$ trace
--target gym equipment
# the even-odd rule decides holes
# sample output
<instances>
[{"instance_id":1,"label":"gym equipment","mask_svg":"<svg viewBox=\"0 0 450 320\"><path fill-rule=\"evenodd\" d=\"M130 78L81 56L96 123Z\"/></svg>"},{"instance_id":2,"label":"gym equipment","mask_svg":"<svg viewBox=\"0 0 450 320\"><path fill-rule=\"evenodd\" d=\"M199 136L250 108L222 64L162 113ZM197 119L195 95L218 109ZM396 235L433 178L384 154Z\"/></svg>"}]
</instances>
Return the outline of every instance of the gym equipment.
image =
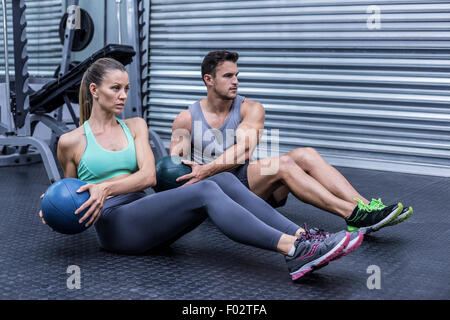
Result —
<instances>
[{"instance_id":1,"label":"gym equipment","mask_svg":"<svg viewBox=\"0 0 450 320\"><path fill-rule=\"evenodd\" d=\"M30 112L32 113L41 114L51 112L58 108L65 103L64 98L65 93L69 90L76 90L80 86L83 74L93 62L100 58L109 57L117 60L124 65L128 65L131 62L135 52L131 46L123 45L110 44L96 52L58 79L51 81L44 85L41 89L30 95Z\"/></svg>"},{"instance_id":2,"label":"gym equipment","mask_svg":"<svg viewBox=\"0 0 450 320\"><path fill-rule=\"evenodd\" d=\"M71 88L66 91L67 96L69 99L71 103L75 103L78 104L79 94L79 88L73 87L75 88ZM72 70L72 69L80 63L79 61L71 61L68 67L68 71ZM60 73L60 65L58 65L58 66L55 70L53 77L56 78L58 78Z\"/></svg>"},{"instance_id":3,"label":"gym equipment","mask_svg":"<svg viewBox=\"0 0 450 320\"><path fill-rule=\"evenodd\" d=\"M71 51L80 51L84 49L88 46L92 39L94 34L94 24L92 19L87 11L81 8L78 8L79 11L75 13L78 16L79 20L77 27L74 32L72 46ZM65 32L68 18L69 14L66 12L62 17L60 22L59 31L60 43L64 45L65 37ZM72 22L75 23L75 20Z\"/></svg>"},{"instance_id":4,"label":"gym equipment","mask_svg":"<svg viewBox=\"0 0 450 320\"><path fill-rule=\"evenodd\" d=\"M5 60L6 75L5 83L0 83L0 166L11 166L28 164L38 162L42 159L49 179L51 183L60 180L60 173L49 145L55 150L57 139L64 133L70 130L62 120L62 106L67 106L75 126L78 126L78 120L71 104L75 98L73 93L78 91L84 71L96 60L103 57L110 57L116 59L126 66L130 64L130 80L133 84L129 94L129 103L134 107L126 109L125 117L142 116L141 80L142 72L146 67L139 64L147 50L139 50L144 37L139 36L145 23L140 23L143 13L142 0L127 0L127 9L129 26L129 39L134 46L111 44L96 52L82 62L70 68L70 54L75 30L67 23L64 37L63 58L61 62L57 79L47 82L35 92L31 90L29 85L33 79L29 79L27 64L28 59L26 29L25 1L12 1L14 51L15 71L14 85L15 91L11 92L10 85L8 59ZM150 143L157 159L167 155L167 151L158 135L149 128ZM52 132L52 137L49 144L33 136L34 130L39 122L50 128ZM6 8L3 12L4 34L7 34ZM59 108L58 115L56 119L46 114ZM4 43L5 57L8 57L7 36L4 36ZM69 7L78 6L78 0L72 0ZM74 21L70 14L75 14L76 10L69 13L68 21ZM134 58L136 54L134 48L138 49L138 55ZM5 0L1 1L5 9Z\"/></svg>"},{"instance_id":5,"label":"gym equipment","mask_svg":"<svg viewBox=\"0 0 450 320\"><path fill-rule=\"evenodd\" d=\"M67 36L64 44L63 57L58 78L47 83L35 92L31 92L29 85L29 75L27 69L27 62L28 58L27 49L25 5L23 1L12 1L14 49L15 73L14 85L15 91L10 94L9 85L9 74L8 65L6 65L6 83L0 85L0 89L5 89L6 95L0 95L1 112L0 133L0 146L3 146L0 155L0 166L5 166L26 164L37 162L42 158L50 182L60 181L60 174L51 150L48 144L32 136L37 123L41 122L52 130L53 134L51 145L56 145L55 140L70 129L62 122L62 113L55 119L45 114L55 110L63 105L67 106L72 117L74 125L78 125L78 120L74 112L69 98L70 92L77 91L84 72L96 59L103 57L110 57L116 59L125 65L131 62L135 52L131 46L109 45L95 53L69 71L68 69L71 46L74 30L68 27L66 29ZM4 45L7 57L7 44L5 40ZM6 31L6 20L4 26Z\"/></svg>"},{"instance_id":6,"label":"gym equipment","mask_svg":"<svg viewBox=\"0 0 450 320\"><path fill-rule=\"evenodd\" d=\"M89 228L92 224L86 227L87 220L80 224L79 221L83 216L87 212L88 208L76 215L74 212L85 202L89 199L90 195L88 191L85 191L81 193L76 192L80 187L86 184L86 183L78 179L70 178L65 178L52 184L45 193L42 202L42 211L43 217L47 224L54 230L64 234L74 234L79 233Z\"/></svg>"},{"instance_id":7,"label":"gym equipment","mask_svg":"<svg viewBox=\"0 0 450 320\"><path fill-rule=\"evenodd\" d=\"M130 88L127 103L130 108L125 108L123 114L125 118L137 117L142 117L142 110L143 92L142 87L145 81L143 75L143 71L147 68L147 64L143 64L143 55L145 55L147 51L142 44L145 38L146 37L141 35L143 32L145 22L141 22L144 10L142 0L126 0L127 24L127 35L128 39L127 43L135 49L137 53L136 58L132 61L127 69L129 74L129 81L133 84Z\"/></svg>"},{"instance_id":8,"label":"gym equipment","mask_svg":"<svg viewBox=\"0 0 450 320\"><path fill-rule=\"evenodd\" d=\"M23 1L12 1L14 59L15 63L14 92L10 91L9 65L7 62L8 53L7 42L6 1L2 1L3 11L4 44L5 60L5 82L0 85L1 92L0 97L1 110L0 125L0 145L2 145L2 153L0 157L0 166L17 165L27 164L40 161L41 156L51 181L59 180L59 173L49 146L42 140L32 137L32 133L37 123L28 113L29 107L29 76L27 66L28 57L27 50L27 42L25 28L26 24L25 11L25 5Z\"/></svg>"},{"instance_id":9,"label":"gym equipment","mask_svg":"<svg viewBox=\"0 0 450 320\"><path fill-rule=\"evenodd\" d=\"M57 76L58 80L65 74L67 73L70 67L70 57L75 36L76 28L81 29L80 17L81 15L79 5L78 7L79 0L73 0L68 3L68 15L66 21L64 34L63 39L63 45L62 60L59 67L59 71ZM78 120L73 109L69 96L70 96L70 92L69 94L63 96L64 101L67 108L72 118L74 125L78 128ZM57 141L59 136L53 132L51 137L50 146L53 146L54 151L56 154L56 150ZM58 122L62 122L63 116L63 108L59 108L56 118ZM60 32L61 30L61 24L60 26Z\"/></svg>"},{"instance_id":10,"label":"gym equipment","mask_svg":"<svg viewBox=\"0 0 450 320\"><path fill-rule=\"evenodd\" d=\"M120 44L122 43L121 36L121 20L120 16L121 4L121 0L116 0L116 13L118 28L118 43Z\"/></svg>"},{"instance_id":11,"label":"gym equipment","mask_svg":"<svg viewBox=\"0 0 450 320\"><path fill-rule=\"evenodd\" d=\"M8 57L9 55L8 51L7 38L7 25L6 4L6 0L2 0L3 23L3 32L4 46L5 68L5 93L6 99L9 105L9 103L11 98L10 95L10 87L9 66L9 61ZM13 120L10 116L8 125L13 128ZM1 119L1 114L0 116L0 121Z\"/></svg>"},{"instance_id":12,"label":"gym equipment","mask_svg":"<svg viewBox=\"0 0 450 320\"><path fill-rule=\"evenodd\" d=\"M190 166L186 165L181 162L182 158L177 156L166 156L159 160L156 165L156 174L157 184L154 188L155 192L159 192L172 189L183 185L188 180L181 182L177 182L176 179L181 176L191 173L192 171Z\"/></svg>"}]
</instances>

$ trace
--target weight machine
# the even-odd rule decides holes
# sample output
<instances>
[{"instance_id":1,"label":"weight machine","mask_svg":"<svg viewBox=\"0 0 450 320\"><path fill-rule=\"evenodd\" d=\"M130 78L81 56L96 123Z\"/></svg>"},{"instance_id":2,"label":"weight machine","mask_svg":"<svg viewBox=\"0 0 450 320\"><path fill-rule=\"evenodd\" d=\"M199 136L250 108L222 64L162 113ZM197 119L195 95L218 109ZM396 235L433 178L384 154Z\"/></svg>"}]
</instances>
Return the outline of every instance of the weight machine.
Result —
<instances>
[{"instance_id":1,"label":"weight machine","mask_svg":"<svg viewBox=\"0 0 450 320\"><path fill-rule=\"evenodd\" d=\"M70 62L70 52L83 50L91 41L94 30L93 22L88 13L78 6L79 0L72 1L68 12L62 17L60 25L60 37L63 42L63 58L55 74L55 79L45 83L38 91L33 91L29 85L27 42L26 33L25 0L12 1L12 6L15 73L12 90L9 74L6 14L6 1L2 0L5 62L5 82L0 84L0 90L6 94L0 101L1 110L0 117L0 166L26 165L42 160L50 182L53 183L61 178L52 150L51 146L56 146L58 138L69 129L62 120L63 105L67 107L73 122L78 127L78 120L71 103L78 103L78 90L83 74L94 61L103 57L111 57L130 67L130 78L134 92L130 92L130 99L133 107L127 116L142 116L142 90L141 75L146 66L141 64L142 58L147 50L141 48L144 39L140 31L144 24L139 20L143 13L142 2L138 0L127 0L128 24L128 36L132 45L110 44L99 50L83 61L79 63ZM32 136L39 121L52 130L52 137L49 145L42 140ZM168 155L158 135L149 129L151 144L157 158ZM47 114L58 110L56 119Z\"/></svg>"}]
</instances>

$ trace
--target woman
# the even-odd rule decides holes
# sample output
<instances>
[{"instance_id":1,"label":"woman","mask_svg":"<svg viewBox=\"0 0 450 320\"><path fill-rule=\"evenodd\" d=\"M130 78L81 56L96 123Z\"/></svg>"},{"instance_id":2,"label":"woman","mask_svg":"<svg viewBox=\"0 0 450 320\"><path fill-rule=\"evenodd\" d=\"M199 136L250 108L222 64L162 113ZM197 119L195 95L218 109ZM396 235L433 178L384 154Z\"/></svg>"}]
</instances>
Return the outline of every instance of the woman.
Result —
<instances>
[{"instance_id":1,"label":"woman","mask_svg":"<svg viewBox=\"0 0 450 320\"><path fill-rule=\"evenodd\" d=\"M264 201L245 188L236 177L229 173L222 173L206 180L187 186L155 194L147 195L143 190L156 184L154 159L148 140L148 128L144 120L140 118L121 120L115 117L124 109L129 87L128 75L123 65L113 59L103 58L93 63L84 74L80 88L80 127L61 136L58 145L58 157L66 177L79 178L87 183L77 192L89 191L90 197L75 213L79 213L88 208L87 212L80 219L80 223L94 224L102 247L111 251L129 254L139 254L156 247L169 244L196 227L208 217L228 237L241 243L285 254L287 265L293 280L354 250L360 245L364 235L359 232L350 233L345 231L332 234L317 230L303 229L280 214Z\"/></svg>"}]
</instances>

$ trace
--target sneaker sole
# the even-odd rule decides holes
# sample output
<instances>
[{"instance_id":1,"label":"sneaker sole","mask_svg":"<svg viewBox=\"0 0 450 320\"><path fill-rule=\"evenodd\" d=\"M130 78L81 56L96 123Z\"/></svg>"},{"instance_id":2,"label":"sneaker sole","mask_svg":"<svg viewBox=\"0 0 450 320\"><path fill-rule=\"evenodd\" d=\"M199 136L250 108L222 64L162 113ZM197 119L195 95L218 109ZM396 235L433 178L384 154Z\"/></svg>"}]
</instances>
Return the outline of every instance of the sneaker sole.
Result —
<instances>
[{"instance_id":1,"label":"sneaker sole","mask_svg":"<svg viewBox=\"0 0 450 320\"><path fill-rule=\"evenodd\" d=\"M357 249L361 244L363 241L364 236L362 232L359 232L359 236L356 238L348 242L350 243L345 247L340 256L335 257L333 260L336 260L345 256ZM322 267L326 266L324 265L320 266ZM316 270L318 269L320 268L316 268Z\"/></svg>"},{"instance_id":2,"label":"sneaker sole","mask_svg":"<svg viewBox=\"0 0 450 320\"><path fill-rule=\"evenodd\" d=\"M381 221L377 224L371 227L369 232L374 232L379 230L384 227L388 226L390 222L393 222L403 211L403 207L402 203L399 203L398 205L399 207L396 212L393 213L387 216L385 219Z\"/></svg>"},{"instance_id":3,"label":"sneaker sole","mask_svg":"<svg viewBox=\"0 0 450 320\"><path fill-rule=\"evenodd\" d=\"M408 208L410 209L406 212L401 214L394 220L390 223L387 225L391 226L395 225L404 221L409 218L412 214L413 212L413 208L411 207Z\"/></svg>"},{"instance_id":4,"label":"sneaker sole","mask_svg":"<svg viewBox=\"0 0 450 320\"><path fill-rule=\"evenodd\" d=\"M355 250L360 246L363 241L364 237L364 234L361 232L359 232L359 236L351 241L350 241L348 245L343 251L342 257L347 255Z\"/></svg>"},{"instance_id":5,"label":"sneaker sole","mask_svg":"<svg viewBox=\"0 0 450 320\"><path fill-rule=\"evenodd\" d=\"M377 231L383 227L388 226L390 222L391 222L403 211L403 207L402 203L398 203L398 207L396 211L390 214L385 218L376 224L371 226L365 227L359 227L361 228L353 227L349 226L347 227L348 231L356 231L358 230L364 234L369 234L369 233Z\"/></svg>"},{"instance_id":6,"label":"sneaker sole","mask_svg":"<svg viewBox=\"0 0 450 320\"><path fill-rule=\"evenodd\" d=\"M322 265L326 264L341 254L348 244L350 240L350 234L346 231L346 235L334 248L324 255L308 263L303 266L298 270L290 274L293 281L298 279L308 273L316 269Z\"/></svg>"}]
</instances>

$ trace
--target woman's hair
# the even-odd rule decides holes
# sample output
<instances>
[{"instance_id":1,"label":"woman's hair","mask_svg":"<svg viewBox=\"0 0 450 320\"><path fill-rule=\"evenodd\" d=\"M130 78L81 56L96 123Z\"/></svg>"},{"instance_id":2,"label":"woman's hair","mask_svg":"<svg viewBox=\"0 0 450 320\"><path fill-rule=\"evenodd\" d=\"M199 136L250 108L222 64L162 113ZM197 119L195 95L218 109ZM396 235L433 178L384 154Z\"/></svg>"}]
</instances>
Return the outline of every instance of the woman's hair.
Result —
<instances>
[{"instance_id":1,"label":"woman's hair","mask_svg":"<svg viewBox=\"0 0 450 320\"><path fill-rule=\"evenodd\" d=\"M90 92L89 85L94 82L97 86L100 86L107 72L115 70L120 70L126 72L126 70L122 63L118 61L111 58L100 58L93 63L85 72L82 78L79 93L79 109L80 125L90 118L91 113L93 104L93 98Z\"/></svg>"}]
</instances>

